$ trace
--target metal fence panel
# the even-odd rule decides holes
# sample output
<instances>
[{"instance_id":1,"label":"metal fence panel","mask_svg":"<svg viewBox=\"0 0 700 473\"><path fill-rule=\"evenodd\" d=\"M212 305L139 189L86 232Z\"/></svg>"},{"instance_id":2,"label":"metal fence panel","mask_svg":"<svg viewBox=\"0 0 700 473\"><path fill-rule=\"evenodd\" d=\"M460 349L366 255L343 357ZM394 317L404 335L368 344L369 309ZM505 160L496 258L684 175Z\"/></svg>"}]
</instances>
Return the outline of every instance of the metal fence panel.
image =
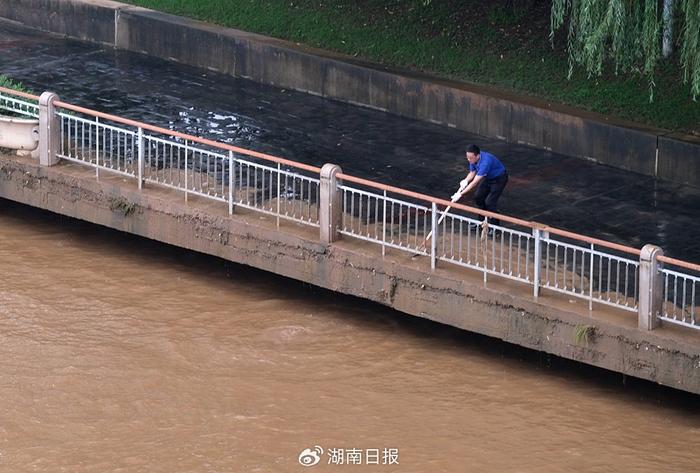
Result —
<instances>
[{"instance_id":1,"label":"metal fence panel","mask_svg":"<svg viewBox=\"0 0 700 473\"><path fill-rule=\"evenodd\" d=\"M661 320L698 329L700 329L700 311L697 298L700 291L700 277L694 275L686 274L664 268L660 270L663 280L663 299L661 312L660 316Z\"/></svg>"},{"instance_id":2,"label":"metal fence panel","mask_svg":"<svg viewBox=\"0 0 700 473\"><path fill-rule=\"evenodd\" d=\"M16 113L27 117L28 118L39 118L39 107L37 103L29 100L11 96L0 92L0 109Z\"/></svg>"},{"instance_id":3,"label":"metal fence panel","mask_svg":"<svg viewBox=\"0 0 700 473\"><path fill-rule=\"evenodd\" d=\"M388 247L419 254L428 254L426 247L427 237L431 229L431 209L426 206L404 200L388 197L385 192L381 194L344 185L340 185L342 212L341 226L339 230L341 234L367 241L381 244L384 248Z\"/></svg>"}]
</instances>

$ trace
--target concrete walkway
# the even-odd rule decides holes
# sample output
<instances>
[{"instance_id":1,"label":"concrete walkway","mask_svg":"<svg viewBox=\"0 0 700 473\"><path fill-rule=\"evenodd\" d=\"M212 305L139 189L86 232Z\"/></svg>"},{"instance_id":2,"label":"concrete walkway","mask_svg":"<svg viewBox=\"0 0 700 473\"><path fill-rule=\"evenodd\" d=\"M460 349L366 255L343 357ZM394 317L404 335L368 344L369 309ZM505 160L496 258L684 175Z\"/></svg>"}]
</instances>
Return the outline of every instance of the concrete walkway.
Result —
<instances>
[{"instance_id":1,"label":"concrete walkway","mask_svg":"<svg viewBox=\"0 0 700 473\"><path fill-rule=\"evenodd\" d=\"M0 71L38 91L50 89L66 101L262 151L314 165L332 161L351 174L442 197L451 195L464 171L463 147L472 141L502 158L512 177L500 204L503 213L639 248L647 243L658 244L671 256L700 263L700 188L657 181L653 178L531 148L489 140L468 133L343 104L300 93L281 90L235 78L138 55L65 40L0 22Z\"/></svg>"}]
</instances>

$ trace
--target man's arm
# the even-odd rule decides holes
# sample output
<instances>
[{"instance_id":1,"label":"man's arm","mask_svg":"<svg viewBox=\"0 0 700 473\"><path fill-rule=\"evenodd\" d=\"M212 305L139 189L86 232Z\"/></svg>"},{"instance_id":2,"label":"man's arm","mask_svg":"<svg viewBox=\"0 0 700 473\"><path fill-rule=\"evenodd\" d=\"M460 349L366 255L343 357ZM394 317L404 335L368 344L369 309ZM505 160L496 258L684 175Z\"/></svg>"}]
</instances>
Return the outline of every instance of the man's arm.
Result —
<instances>
[{"instance_id":1,"label":"man's arm","mask_svg":"<svg viewBox=\"0 0 700 473\"><path fill-rule=\"evenodd\" d=\"M453 195L453 200L457 200L462 196L469 192L483 180L484 176L476 175L475 170L469 173L466 179L468 184L461 192L459 191ZM460 195L455 199L455 198L458 194Z\"/></svg>"},{"instance_id":2,"label":"man's arm","mask_svg":"<svg viewBox=\"0 0 700 473\"><path fill-rule=\"evenodd\" d=\"M467 188L470 182L472 182L475 177L476 173L475 171L470 171L466 178L460 182L460 189L452 195L451 200L456 202L466 191L465 189Z\"/></svg>"},{"instance_id":3,"label":"man's arm","mask_svg":"<svg viewBox=\"0 0 700 473\"><path fill-rule=\"evenodd\" d=\"M474 178L476 174L476 171L470 171L466 178L461 181L460 184L460 188L465 188Z\"/></svg>"}]
</instances>

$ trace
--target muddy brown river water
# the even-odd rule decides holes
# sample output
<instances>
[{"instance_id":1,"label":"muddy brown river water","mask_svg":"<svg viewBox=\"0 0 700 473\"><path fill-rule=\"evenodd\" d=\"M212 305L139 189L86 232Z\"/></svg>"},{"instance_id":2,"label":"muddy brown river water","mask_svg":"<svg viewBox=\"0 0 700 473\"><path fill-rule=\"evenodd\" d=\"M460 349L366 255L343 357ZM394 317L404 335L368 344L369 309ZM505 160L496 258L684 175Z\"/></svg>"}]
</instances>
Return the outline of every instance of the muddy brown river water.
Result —
<instances>
[{"instance_id":1,"label":"muddy brown river water","mask_svg":"<svg viewBox=\"0 0 700 473\"><path fill-rule=\"evenodd\" d=\"M697 471L699 456L694 440L700 433L699 398L634 380L623 383L620 377L407 316L370 303L333 294L247 268L0 200L0 472L282 472L295 471L458 472L503 471L522 472ZM318 465L302 467L298 457L307 448L318 455Z\"/></svg>"}]
</instances>

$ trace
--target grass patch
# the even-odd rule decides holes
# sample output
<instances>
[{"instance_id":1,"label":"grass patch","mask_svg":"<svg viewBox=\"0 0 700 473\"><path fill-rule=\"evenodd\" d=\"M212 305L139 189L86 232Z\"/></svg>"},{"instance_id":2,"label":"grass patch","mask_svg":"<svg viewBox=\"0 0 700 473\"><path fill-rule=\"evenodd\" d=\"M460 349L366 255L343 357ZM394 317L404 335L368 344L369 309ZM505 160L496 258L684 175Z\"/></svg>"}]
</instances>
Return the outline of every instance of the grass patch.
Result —
<instances>
[{"instance_id":1,"label":"grass patch","mask_svg":"<svg viewBox=\"0 0 700 473\"><path fill-rule=\"evenodd\" d=\"M475 0L435 0L426 6L424 0L368 0L298 1L264 0L126 0L132 4L254 32L343 53L383 64L404 67L462 81L493 86L509 91L666 129L700 134L700 103L691 101L689 85L682 83L682 73L675 58L657 70L655 100L650 104L646 80L633 76L618 76L611 72L591 79L578 70L567 80L568 65L563 34L558 33L553 50L549 42L549 1L537 0L479 2Z\"/></svg>"},{"instance_id":2,"label":"grass patch","mask_svg":"<svg viewBox=\"0 0 700 473\"><path fill-rule=\"evenodd\" d=\"M574 342L578 345L583 345L588 346L590 340L591 342L595 335L595 327L587 325L576 325L574 332Z\"/></svg>"},{"instance_id":3,"label":"grass patch","mask_svg":"<svg viewBox=\"0 0 700 473\"><path fill-rule=\"evenodd\" d=\"M114 212L121 213L125 217L126 217L132 214L136 211L136 204L128 201L124 197L118 196L120 197L111 197L109 201L110 201L110 209Z\"/></svg>"}]
</instances>

